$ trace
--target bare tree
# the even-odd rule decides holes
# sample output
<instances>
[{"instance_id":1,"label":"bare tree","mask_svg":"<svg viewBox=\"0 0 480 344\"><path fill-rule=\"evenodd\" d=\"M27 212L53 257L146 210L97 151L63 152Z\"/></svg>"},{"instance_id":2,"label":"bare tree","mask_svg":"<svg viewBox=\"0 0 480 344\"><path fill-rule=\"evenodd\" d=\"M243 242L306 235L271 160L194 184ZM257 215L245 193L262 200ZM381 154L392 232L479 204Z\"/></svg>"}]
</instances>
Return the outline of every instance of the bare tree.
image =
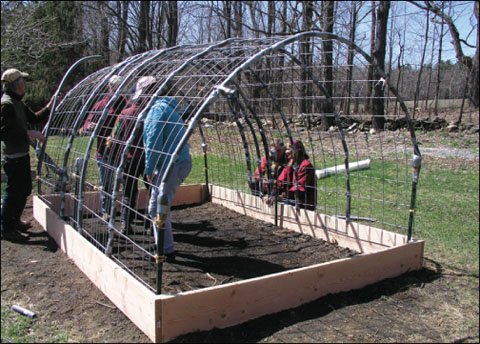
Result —
<instances>
[{"instance_id":1,"label":"bare tree","mask_svg":"<svg viewBox=\"0 0 480 344\"><path fill-rule=\"evenodd\" d=\"M434 110L435 117L436 116L438 116L438 105L440 90L441 72L442 50L443 46L444 26L444 19L442 16L441 18L440 37L438 53L437 73L436 77L437 79L435 95ZM442 13L444 8L444 4L442 2Z\"/></svg>"},{"instance_id":2,"label":"bare tree","mask_svg":"<svg viewBox=\"0 0 480 344\"><path fill-rule=\"evenodd\" d=\"M303 67L301 75L302 81L302 87L301 91L302 95L302 100L300 106L301 113L306 114L307 126L310 130L311 124L311 110L312 103L308 96L311 94L312 90L311 82L312 54L312 49L311 38L303 38L300 44L300 60L303 63ZM302 26L303 31L308 31L312 29L313 15L313 1L302 1L303 7L303 28Z\"/></svg>"},{"instance_id":3,"label":"bare tree","mask_svg":"<svg viewBox=\"0 0 480 344\"><path fill-rule=\"evenodd\" d=\"M168 9L167 12L167 22L168 28L167 33L168 31L167 38L167 47L171 47L177 45L178 29L178 14L177 1L168 1L167 4Z\"/></svg>"},{"instance_id":4,"label":"bare tree","mask_svg":"<svg viewBox=\"0 0 480 344\"><path fill-rule=\"evenodd\" d=\"M129 7L129 0L122 1L117 1L117 10L116 15L118 26L118 33L117 48L118 54L117 61L121 61L125 56L125 52L127 36L127 23Z\"/></svg>"},{"instance_id":5,"label":"bare tree","mask_svg":"<svg viewBox=\"0 0 480 344\"><path fill-rule=\"evenodd\" d=\"M26 6L24 2L16 1L2 1L1 4L1 63L1 68L4 69L17 65L21 62L22 67L26 70L35 70L45 55L57 49L78 46L84 46L86 42L80 37L75 41L63 42L59 40L57 36L45 29L48 26L55 22L57 19L48 15L41 18L35 18L34 15L35 6Z\"/></svg>"},{"instance_id":6,"label":"bare tree","mask_svg":"<svg viewBox=\"0 0 480 344\"><path fill-rule=\"evenodd\" d=\"M238 37L243 37L243 1L235 1L233 4L234 8L235 28L235 36Z\"/></svg>"},{"instance_id":7,"label":"bare tree","mask_svg":"<svg viewBox=\"0 0 480 344\"><path fill-rule=\"evenodd\" d=\"M323 39L322 44L323 51L322 58L322 63L324 70L324 76L326 95L328 97L333 97L333 45L331 39ZM334 17L335 1L326 1L322 3L322 31L330 33L333 33L335 19ZM332 101L330 100L323 102L321 111L322 113L321 122L320 126L321 130L328 130L330 126L334 125L334 119L333 115L334 109Z\"/></svg>"},{"instance_id":8,"label":"bare tree","mask_svg":"<svg viewBox=\"0 0 480 344\"><path fill-rule=\"evenodd\" d=\"M256 10L255 5L256 7L256 1L248 1L247 3L248 9L249 7L250 16L255 37L258 38L260 33L257 16L256 15Z\"/></svg>"},{"instance_id":9,"label":"bare tree","mask_svg":"<svg viewBox=\"0 0 480 344\"><path fill-rule=\"evenodd\" d=\"M377 15L375 49L373 55L374 61L377 67L384 70L385 66L385 55L386 45L387 27L390 5L390 1L381 1L378 6ZM372 122L373 127L377 130L383 130L385 122L384 105L384 88L385 84L381 81L382 77L377 68L375 68L374 75L374 80L377 80L374 85L374 98L372 104L372 115L373 113Z\"/></svg>"},{"instance_id":10,"label":"bare tree","mask_svg":"<svg viewBox=\"0 0 480 344\"><path fill-rule=\"evenodd\" d=\"M426 25L424 39L424 44L421 57L420 66L418 71L416 84L414 96L414 102L412 114L412 117L415 118L415 114L417 110L417 103L418 105L420 95L419 94L423 71L426 52L428 40L429 24L430 19L429 17L429 13L427 10L426 21Z\"/></svg>"},{"instance_id":11,"label":"bare tree","mask_svg":"<svg viewBox=\"0 0 480 344\"><path fill-rule=\"evenodd\" d=\"M436 45L435 46L436 41L435 36L436 38L436 27L434 27L434 31L432 35L432 44L429 67L429 72L428 81L426 89L426 93L424 103L424 108L428 110L429 114L429 118L431 115L431 107L429 107L430 94L430 90L432 82L433 74L433 69L435 53Z\"/></svg>"},{"instance_id":12,"label":"bare tree","mask_svg":"<svg viewBox=\"0 0 480 344\"><path fill-rule=\"evenodd\" d=\"M228 38L232 37L231 31L232 26L231 5L231 1L229 0L225 0L223 3L223 17L225 25L224 38Z\"/></svg>"},{"instance_id":13,"label":"bare tree","mask_svg":"<svg viewBox=\"0 0 480 344\"><path fill-rule=\"evenodd\" d=\"M473 58L464 54L462 47L462 44L468 44L465 40L460 38L459 32L452 18L432 1L426 1L422 4L412 0L411 3L420 8L434 13L444 20L449 30L453 46L455 50L457 60L468 68L469 72L469 99L475 107L479 107L479 62L480 54L479 31L479 5L478 1L474 1L474 7L473 11L477 22L477 34L476 51Z\"/></svg>"},{"instance_id":14,"label":"bare tree","mask_svg":"<svg viewBox=\"0 0 480 344\"><path fill-rule=\"evenodd\" d=\"M348 55L347 59L348 71L347 83L348 81L347 90L347 102L345 108L346 114L350 114L350 106L352 83L353 67L354 51L350 46L349 48ZM349 38L351 42L355 43L356 30L357 24L357 19L359 8L356 1L351 1L350 24L350 29Z\"/></svg>"},{"instance_id":15,"label":"bare tree","mask_svg":"<svg viewBox=\"0 0 480 344\"><path fill-rule=\"evenodd\" d=\"M139 53L146 51L148 48L148 43L151 36L151 32L149 23L150 1L140 1L140 7L138 25L138 47L136 52Z\"/></svg>"},{"instance_id":16,"label":"bare tree","mask_svg":"<svg viewBox=\"0 0 480 344\"><path fill-rule=\"evenodd\" d=\"M375 7L375 0L371 0L371 17L370 40L370 53L373 57L375 49L376 35L377 21ZM371 110L371 100L373 85L370 81L368 84L367 95L366 103L364 104L366 113ZM373 80L374 74L374 70L371 64L368 69L368 73L367 78L369 80Z\"/></svg>"},{"instance_id":17,"label":"bare tree","mask_svg":"<svg viewBox=\"0 0 480 344\"><path fill-rule=\"evenodd\" d=\"M100 50L106 64L107 65L111 64L110 57L110 49L109 44L110 38L110 34L109 17L107 16L107 12L106 1L97 1L98 10L101 18L100 21Z\"/></svg>"}]
</instances>

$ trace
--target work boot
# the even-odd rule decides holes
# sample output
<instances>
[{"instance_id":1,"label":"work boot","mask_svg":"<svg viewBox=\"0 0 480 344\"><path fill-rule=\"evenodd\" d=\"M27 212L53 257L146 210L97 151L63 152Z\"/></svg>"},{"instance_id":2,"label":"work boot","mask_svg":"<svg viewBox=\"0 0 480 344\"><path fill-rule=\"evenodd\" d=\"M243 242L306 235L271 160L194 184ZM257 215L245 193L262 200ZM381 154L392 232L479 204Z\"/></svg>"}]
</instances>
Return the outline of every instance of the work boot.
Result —
<instances>
[{"instance_id":1,"label":"work boot","mask_svg":"<svg viewBox=\"0 0 480 344\"><path fill-rule=\"evenodd\" d=\"M1 234L1 239L16 243L26 243L29 241L29 237L27 236L22 235L22 234L15 230L10 230L12 231L2 231Z\"/></svg>"},{"instance_id":2,"label":"work boot","mask_svg":"<svg viewBox=\"0 0 480 344\"><path fill-rule=\"evenodd\" d=\"M171 263L175 262L176 260L176 255L175 251L173 251L169 253L165 253L165 261Z\"/></svg>"},{"instance_id":3,"label":"work boot","mask_svg":"<svg viewBox=\"0 0 480 344\"><path fill-rule=\"evenodd\" d=\"M21 232L26 232L29 228L33 227L32 226L30 222L19 220L16 226L16 229Z\"/></svg>"}]
</instances>

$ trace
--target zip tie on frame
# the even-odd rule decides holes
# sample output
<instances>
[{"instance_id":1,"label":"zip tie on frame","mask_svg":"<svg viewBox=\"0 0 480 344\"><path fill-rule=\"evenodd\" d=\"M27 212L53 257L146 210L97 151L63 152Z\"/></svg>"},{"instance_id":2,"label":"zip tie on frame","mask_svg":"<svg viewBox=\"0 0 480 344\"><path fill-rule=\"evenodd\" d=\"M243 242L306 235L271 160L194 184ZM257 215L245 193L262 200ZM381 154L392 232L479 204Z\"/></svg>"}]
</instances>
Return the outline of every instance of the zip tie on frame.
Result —
<instances>
[{"instance_id":1,"label":"zip tie on frame","mask_svg":"<svg viewBox=\"0 0 480 344\"><path fill-rule=\"evenodd\" d=\"M421 166L422 161L422 157L419 155L414 154L412 158L412 179L414 183L418 182L419 175L419 171Z\"/></svg>"},{"instance_id":2,"label":"zip tie on frame","mask_svg":"<svg viewBox=\"0 0 480 344\"><path fill-rule=\"evenodd\" d=\"M376 82L374 86L376 87L376 86L381 84L381 87L383 91L386 81L387 80L382 77L380 77L380 79Z\"/></svg>"},{"instance_id":3,"label":"zip tie on frame","mask_svg":"<svg viewBox=\"0 0 480 344\"><path fill-rule=\"evenodd\" d=\"M220 85L216 85L214 88L215 90L225 96L229 99L233 99L234 96L236 91L233 89Z\"/></svg>"}]
</instances>

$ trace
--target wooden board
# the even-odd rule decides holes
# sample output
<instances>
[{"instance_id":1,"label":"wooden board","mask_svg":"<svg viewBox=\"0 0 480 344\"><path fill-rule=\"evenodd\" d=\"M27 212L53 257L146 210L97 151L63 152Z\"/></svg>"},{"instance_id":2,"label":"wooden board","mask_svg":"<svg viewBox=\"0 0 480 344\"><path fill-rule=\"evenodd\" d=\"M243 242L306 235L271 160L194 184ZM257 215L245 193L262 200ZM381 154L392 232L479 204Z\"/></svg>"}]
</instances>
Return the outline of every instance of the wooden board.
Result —
<instances>
[{"instance_id":1,"label":"wooden board","mask_svg":"<svg viewBox=\"0 0 480 344\"><path fill-rule=\"evenodd\" d=\"M59 218L40 198L34 196L33 202L35 219L40 222L61 249L93 283L97 287L140 329L150 338L154 341L158 336L155 325L156 315L155 303L156 295L91 244L72 227Z\"/></svg>"},{"instance_id":2,"label":"wooden board","mask_svg":"<svg viewBox=\"0 0 480 344\"><path fill-rule=\"evenodd\" d=\"M305 210L298 212L288 206L281 208L281 226L328 240L337 240L339 245L361 250L362 254L352 257L213 287L171 295L156 295L92 245L73 228L60 219L50 207L58 202L58 195L34 197L34 216L87 277L141 330L154 342L164 342L183 334L195 331L229 327L268 314L298 306L329 294L355 289L423 267L424 241L414 241L407 243L404 236L376 228L357 224L348 224L343 220ZM274 212L257 197L216 186L211 186L212 201L244 214L270 222L274 221ZM176 204L201 203L206 199L205 185L182 186L177 195Z\"/></svg>"},{"instance_id":3,"label":"wooden board","mask_svg":"<svg viewBox=\"0 0 480 344\"><path fill-rule=\"evenodd\" d=\"M313 211L302 209L298 211L291 205L278 204L278 212L277 225L284 228L312 236L353 250L362 253L369 253L383 250L386 248L407 244L407 237L404 235L365 225L354 222L347 223L346 220L333 216L324 215ZM275 210L273 206L266 205L259 197L232 190L218 186L210 185L211 201L248 216L271 223L275 223Z\"/></svg>"},{"instance_id":4,"label":"wooden board","mask_svg":"<svg viewBox=\"0 0 480 344\"><path fill-rule=\"evenodd\" d=\"M200 204L206 201L206 189L204 185L196 184L192 184L190 185L182 185L175 197L172 206L176 206L188 204ZM84 193L83 206L87 208L92 212L99 213L101 204L100 199L100 191L90 191ZM137 209L147 209L149 198L147 189L143 188L139 190L137 198ZM75 200L71 194L65 194L64 216L73 216ZM56 194L54 195L49 195L46 201L55 212L59 212L61 204L60 194ZM122 194L120 191L115 198L120 201L122 198Z\"/></svg>"},{"instance_id":5,"label":"wooden board","mask_svg":"<svg viewBox=\"0 0 480 344\"><path fill-rule=\"evenodd\" d=\"M394 277L409 271L422 268L423 248L423 242L415 242L388 250L366 255L362 255L261 277L214 287L178 294L174 297L162 300L162 341L173 339L181 333L187 333L195 331L229 327L258 317L298 306L329 294L360 288L387 278Z\"/></svg>"}]
</instances>

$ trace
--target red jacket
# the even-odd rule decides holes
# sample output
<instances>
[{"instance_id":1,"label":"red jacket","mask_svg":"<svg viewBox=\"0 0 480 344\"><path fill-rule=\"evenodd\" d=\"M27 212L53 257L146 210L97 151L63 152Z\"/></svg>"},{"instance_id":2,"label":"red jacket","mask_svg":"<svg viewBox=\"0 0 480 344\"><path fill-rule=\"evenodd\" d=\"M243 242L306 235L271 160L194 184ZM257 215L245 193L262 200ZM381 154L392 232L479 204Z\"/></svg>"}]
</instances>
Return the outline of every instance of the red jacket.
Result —
<instances>
[{"instance_id":1,"label":"red jacket","mask_svg":"<svg viewBox=\"0 0 480 344\"><path fill-rule=\"evenodd\" d=\"M136 124L138 116L142 109L137 103L131 103L128 107L124 109L116 119L112 134L111 151L111 157L116 161L120 161L120 156ZM127 153L127 158L130 159L134 158L137 159L144 159L143 134L143 122L137 129L134 135L133 141Z\"/></svg>"},{"instance_id":2,"label":"red jacket","mask_svg":"<svg viewBox=\"0 0 480 344\"><path fill-rule=\"evenodd\" d=\"M122 111L126 104L125 98L121 96L114 104L109 110L107 115L99 132L97 138L97 158L101 159L104 154L106 146L106 138L111 134L117 115ZM94 104L87 118L83 127L84 132L88 131L89 124L98 121L111 97L107 95L101 99L101 100Z\"/></svg>"},{"instance_id":3,"label":"red jacket","mask_svg":"<svg viewBox=\"0 0 480 344\"><path fill-rule=\"evenodd\" d=\"M299 166L296 172L293 173L292 184L288 191L288 198L294 200L296 192L298 193L298 200L300 207L303 207L307 209L316 209L316 198L317 198L315 170L313 166L309 160L304 159Z\"/></svg>"},{"instance_id":4,"label":"red jacket","mask_svg":"<svg viewBox=\"0 0 480 344\"><path fill-rule=\"evenodd\" d=\"M254 177L257 182L259 181L260 175L259 167L260 167L262 174L263 178L267 172L267 159L264 155L261 159L260 166L256 168L254 173Z\"/></svg>"}]
</instances>

